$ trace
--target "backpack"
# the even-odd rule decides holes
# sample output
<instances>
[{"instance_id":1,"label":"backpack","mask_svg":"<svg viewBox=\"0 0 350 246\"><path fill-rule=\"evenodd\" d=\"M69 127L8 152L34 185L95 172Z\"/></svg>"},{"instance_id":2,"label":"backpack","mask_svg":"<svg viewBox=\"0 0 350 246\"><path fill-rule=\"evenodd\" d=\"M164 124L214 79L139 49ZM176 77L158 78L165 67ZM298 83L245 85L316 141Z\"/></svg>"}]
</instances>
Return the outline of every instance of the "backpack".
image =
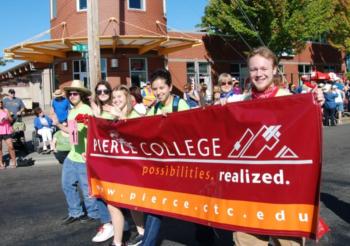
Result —
<instances>
[{"instance_id":1,"label":"backpack","mask_svg":"<svg viewBox=\"0 0 350 246\"><path fill-rule=\"evenodd\" d=\"M180 97L176 95L174 95L173 98L172 112L178 112L178 108L180 99ZM162 102L157 102L154 107L154 115L156 115L161 103Z\"/></svg>"}]
</instances>

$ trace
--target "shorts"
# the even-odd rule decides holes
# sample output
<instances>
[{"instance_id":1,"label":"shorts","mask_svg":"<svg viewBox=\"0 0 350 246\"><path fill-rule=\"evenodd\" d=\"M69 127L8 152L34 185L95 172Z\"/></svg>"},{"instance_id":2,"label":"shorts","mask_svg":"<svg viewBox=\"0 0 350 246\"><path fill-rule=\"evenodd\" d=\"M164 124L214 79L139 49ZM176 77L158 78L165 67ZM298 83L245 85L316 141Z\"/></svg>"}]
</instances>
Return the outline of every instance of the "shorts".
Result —
<instances>
[{"instance_id":1,"label":"shorts","mask_svg":"<svg viewBox=\"0 0 350 246\"><path fill-rule=\"evenodd\" d=\"M0 134L0 141L10 139L8 138L12 138L12 134Z\"/></svg>"},{"instance_id":2,"label":"shorts","mask_svg":"<svg viewBox=\"0 0 350 246\"><path fill-rule=\"evenodd\" d=\"M344 112L344 104L342 103L336 103L336 110L340 112Z\"/></svg>"}]
</instances>

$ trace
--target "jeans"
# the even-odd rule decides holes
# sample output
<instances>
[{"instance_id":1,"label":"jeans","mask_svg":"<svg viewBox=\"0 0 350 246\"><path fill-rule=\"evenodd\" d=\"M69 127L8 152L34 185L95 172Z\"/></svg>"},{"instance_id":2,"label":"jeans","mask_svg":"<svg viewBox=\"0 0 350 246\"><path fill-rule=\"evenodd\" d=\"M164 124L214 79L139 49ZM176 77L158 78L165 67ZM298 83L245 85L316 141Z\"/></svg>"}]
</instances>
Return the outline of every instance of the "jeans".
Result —
<instances>
[{"instance_id":1,"label":"jeans","mask_svg":"<svg viewBox=\"0 0 350 246\"><path fill-rule=\"evenodd\" d=\"M102 199L98 199L96 200L97 204L98 210L100 216L100 220L101 224L105 224L111 222L111 218L108 210L107 205Z\"/></svg>"},{"instance_id":2,"label":"jeans","mask_svg":"<svg viewBox=\"0 0 350 246\"><path fill-rule=\"evenodd\" d=\"M145 231L141 246L155 246L157 241L157 239L159 232L162 220L162 216L150 214L147 215L147 216L145 228Z\"/></svg>"},{"instance_id":3,"label":"jeans","mask_svg":"<svg viewBox=\"0 0 350 246\"><path fill-rule=\"evenodd\" d=\"M62 175L62 188L65 195L68 206L68 210L69 216L74 217L78 217L84 215L83 207L80 199L80 195L78 189L78 184L81 189L86 210L89 217L96 219L100 217L98 212L98 208L97 204L96 199L89 197L88 188L88 182L87 177L86 164L72 161L68 158L66 158L63 164Z\"/></svg>"}]
</instances>

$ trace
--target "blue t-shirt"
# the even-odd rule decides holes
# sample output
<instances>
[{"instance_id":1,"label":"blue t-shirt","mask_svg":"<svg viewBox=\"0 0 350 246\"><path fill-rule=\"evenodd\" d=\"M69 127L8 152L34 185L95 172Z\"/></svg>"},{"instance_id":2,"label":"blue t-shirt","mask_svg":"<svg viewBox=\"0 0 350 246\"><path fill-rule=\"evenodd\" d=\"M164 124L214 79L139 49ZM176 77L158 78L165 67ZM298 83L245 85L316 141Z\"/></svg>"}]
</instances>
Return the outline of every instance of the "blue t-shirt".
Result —
<instances>
[{"instance_id":1,"label":"blue t-shirt","mask_svg":"<svg viewBox=\"0 0 350 246\"><path fill-rule=\"evenodd\" d=\"M25 106L22 100L19 98L14 97L13 99L8 98L4 98L3 100L4 108L6 108L9 112L13 114L13 118L16 119L17 117L17 112L18 112L23 108L25 108Z\"/></svg>"},{"instance_id":2,"label":"blue t-shirt","mask_svg":"<svg viewBox=\"0 0 350 246\"><path fill-rule=\"evenodd\" d=\"M67 121L68 113L68 112L70 108L70 104L68 100L69 99L64 98L61 100L57 100L55 97L52 102L52 106L55 113L56 114L59 121L61 123L65 121Z\"/></svg>"}]
</instances>

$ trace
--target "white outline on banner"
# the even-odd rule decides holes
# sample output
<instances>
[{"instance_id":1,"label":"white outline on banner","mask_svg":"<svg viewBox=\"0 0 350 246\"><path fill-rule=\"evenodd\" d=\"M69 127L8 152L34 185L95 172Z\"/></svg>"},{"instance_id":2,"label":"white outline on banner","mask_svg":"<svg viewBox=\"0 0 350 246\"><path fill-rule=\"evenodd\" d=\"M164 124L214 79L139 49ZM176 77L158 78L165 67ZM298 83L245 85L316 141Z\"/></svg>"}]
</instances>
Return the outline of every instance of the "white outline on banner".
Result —
<instances>
[{"instance_id":1,"label":"white outline on banner","mask_svg":"<svg viewBox=\"0 0 350 246\"><path fill-rule=\"evenodd\" d=\"M263 125L257 132L255 135L252 130L248 128L239 140L235 142L232 150L228 156L228 158L244 158L257 159L263 152L266 149L270 151L274 150L277 145L280 141L281 134L279 130L281 129L282 125L273 125L269 126ZM298 158L298 155L287 146L283 146L274 158L284 158L282 159L291 158ZM263 147L259 148L257 153L253 154L247 154L248 151L255 148L254 143L260 135L266 142ZM248 139L246 143L242 147L242 142L246 139ZM272 144L269 145L269 142L272 142Z\"/></svg>"},{"instance_id":2,"label":"white outline on banner","mask_svg":"<svg viewBox=\"0 0 350 246\"><path fill-rule=\"evenodd\" d=\"M150 161L161 162L187 163L196 163L219 164L240 164L263 165L268 165L283 164L298 165L311 164L314 162L311 160L231 160L209 159L192 159L160 158L154 158L134 156L116 156L106 155L102 154L90 153L90 156L95 157L102 157L112 159L136 160Z\"/></svg>"}]
</instances>

